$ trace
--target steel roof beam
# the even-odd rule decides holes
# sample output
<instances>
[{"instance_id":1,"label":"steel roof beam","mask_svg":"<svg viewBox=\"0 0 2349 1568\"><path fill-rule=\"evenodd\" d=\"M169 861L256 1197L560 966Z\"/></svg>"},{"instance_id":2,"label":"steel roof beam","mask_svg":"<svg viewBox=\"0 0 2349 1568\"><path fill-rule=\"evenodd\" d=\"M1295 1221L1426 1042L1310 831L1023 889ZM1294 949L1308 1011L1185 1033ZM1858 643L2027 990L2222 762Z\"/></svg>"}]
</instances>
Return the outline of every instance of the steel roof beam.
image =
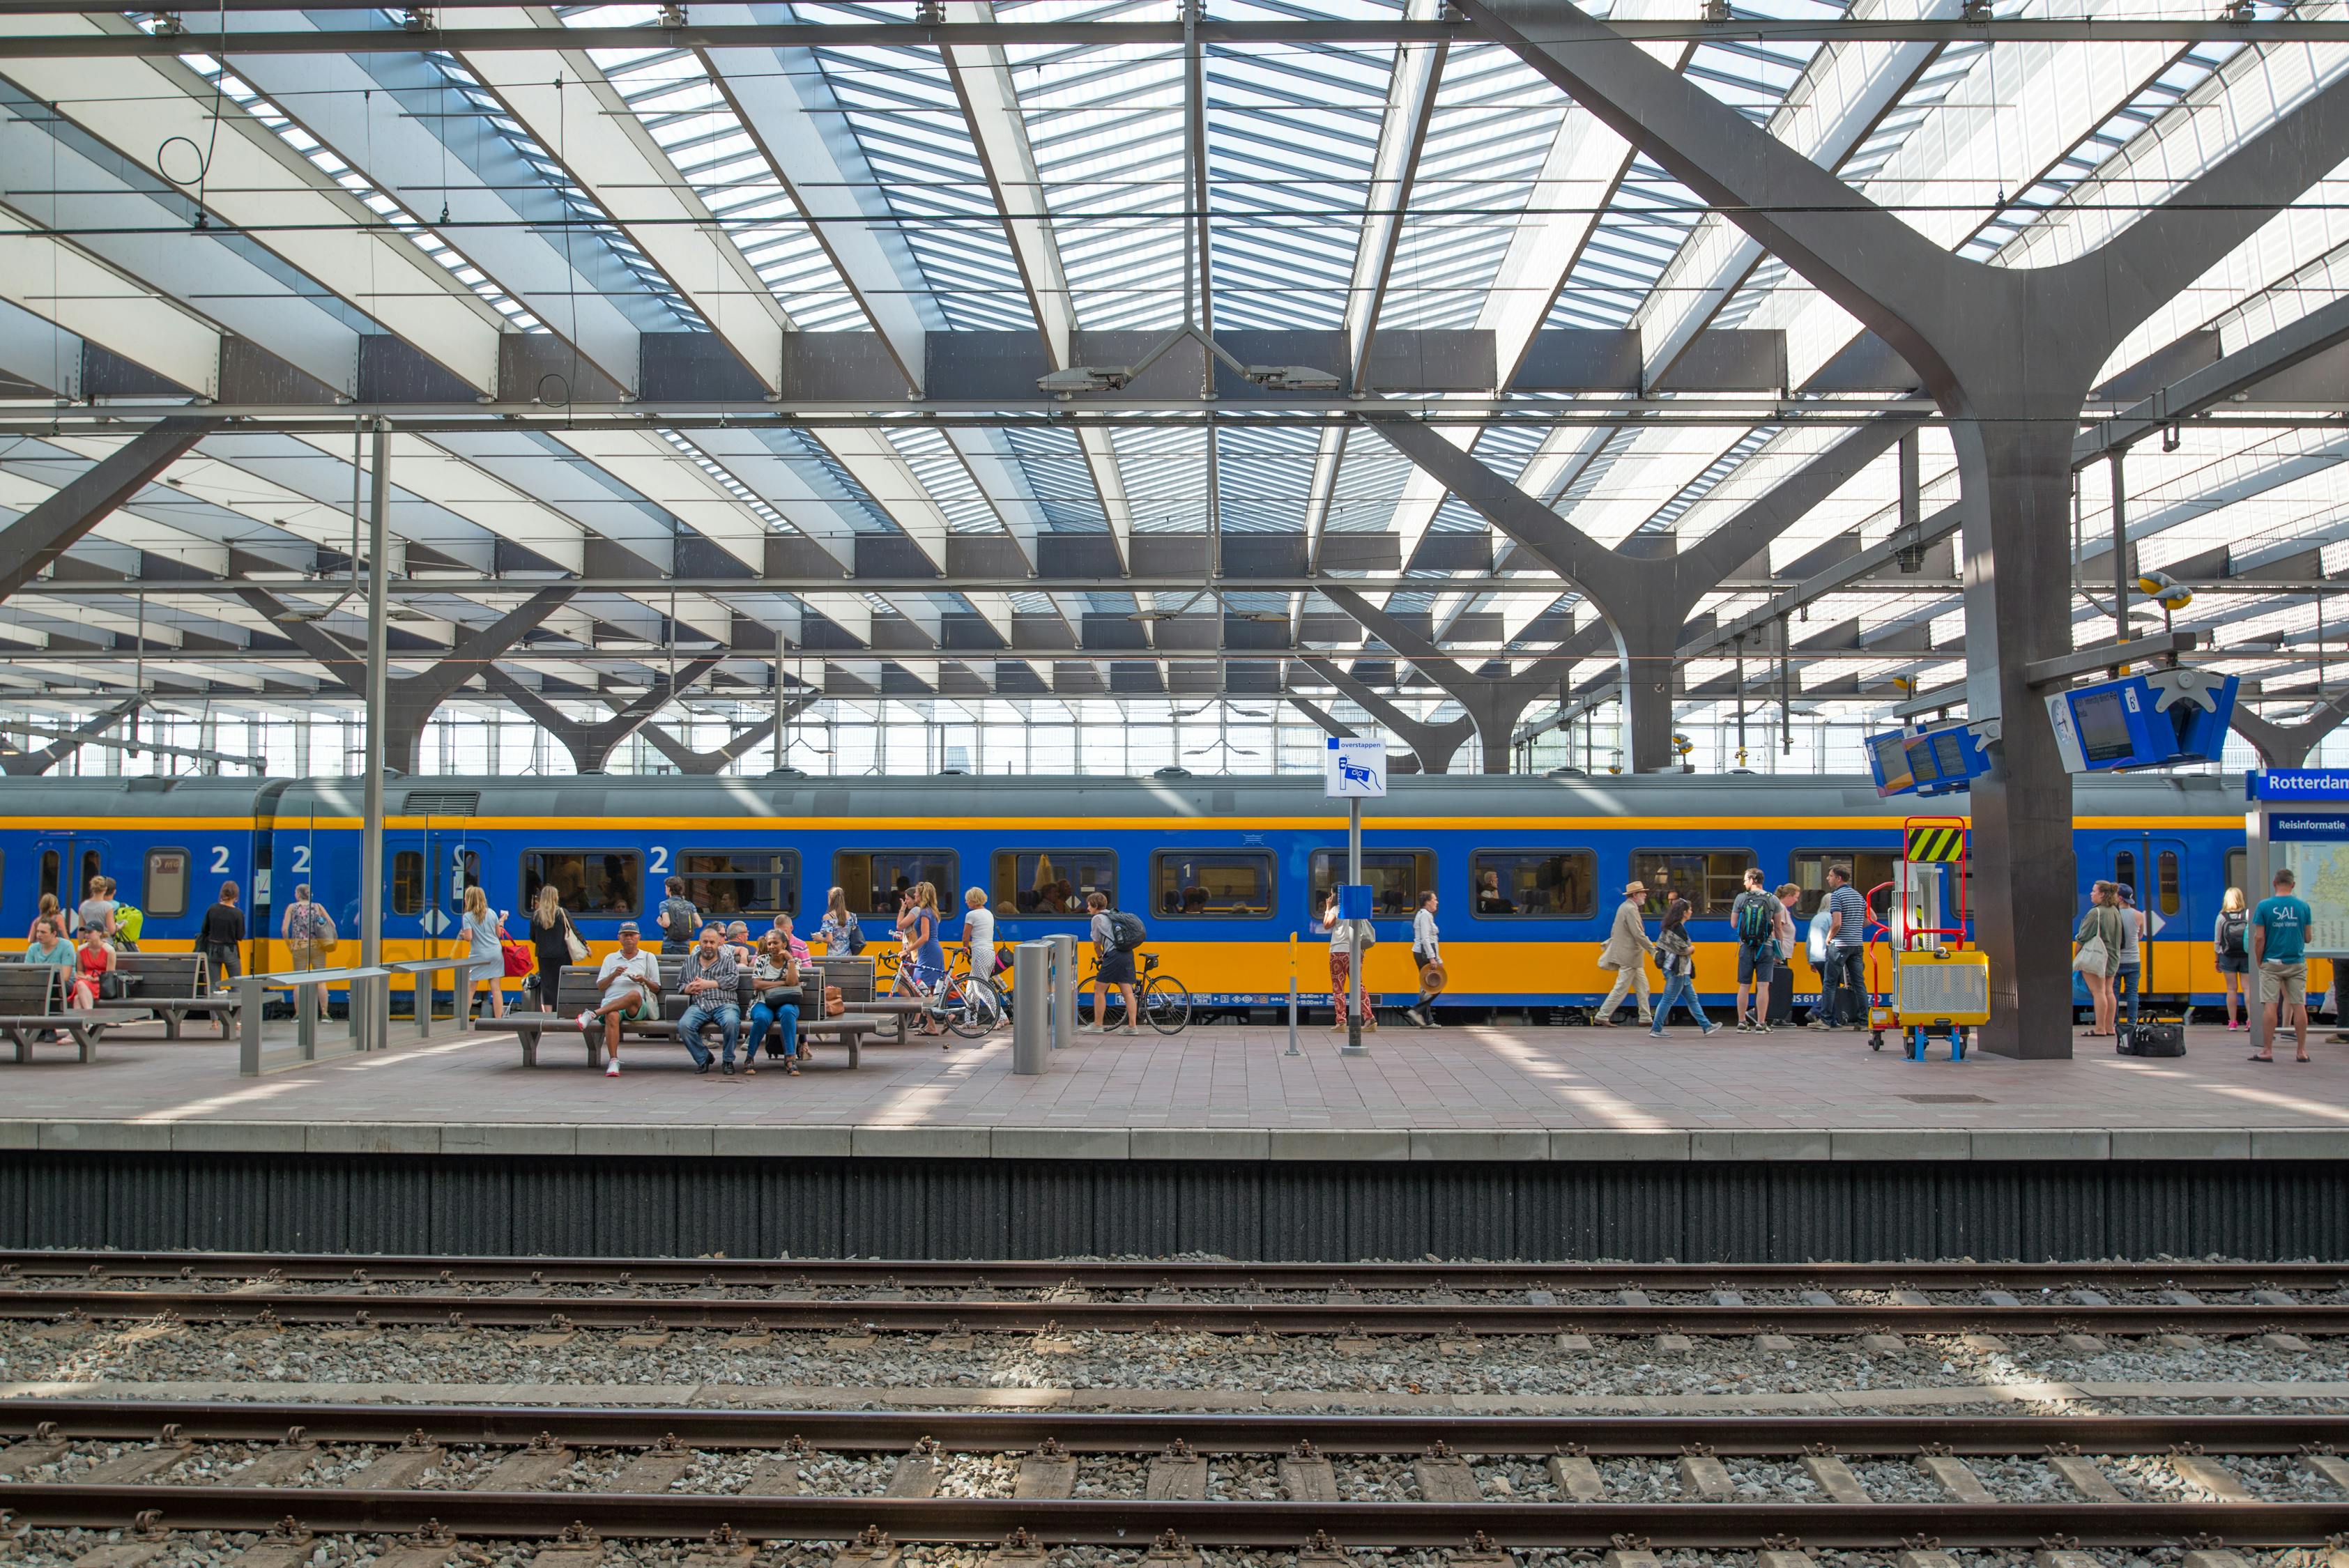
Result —
<instances>
[{"instance_id":1,"label":"steel roof beam","mask_svg":"<svg viewBox=\"0 0 2349 1568\"><path fill-rule=\"evenodd\" d=\"M2075 470L2127 448L2176 423L2255 388L2260 383L2349 339L2349 299L2334 299L2280 329L2187 376L2082 431L2073 441L2072 464Z\"/></svg>"},{"instance_id":2,"label":"steel roof beam","mask_svg":"<svg viewBox=\"0 0 2349 1568\"><path fill-rule=\"evenodd\" d=\"M485 688L533 719L562 746L572 758L576 774L592 775L605 773L611 752L671 702L679 698L721 661L716 656L704 656L688 665L672 683L664 672L645 693L617 707L610 717L595 723L568 719L538 692L533 690L491 663L480 671Z\"/></svg>"},{"instance_id":3,"label":"steel roof beam","mask_svg":"<svg viewBox=\"0 0 2349 1568\"><path fill-rule=\"evenodd\" d=\"M129 440L0 532L0 600L23 588L68 548L214 429L219 422L209 418L185 418L163 422Z\"/></svg>"}]
</instances>

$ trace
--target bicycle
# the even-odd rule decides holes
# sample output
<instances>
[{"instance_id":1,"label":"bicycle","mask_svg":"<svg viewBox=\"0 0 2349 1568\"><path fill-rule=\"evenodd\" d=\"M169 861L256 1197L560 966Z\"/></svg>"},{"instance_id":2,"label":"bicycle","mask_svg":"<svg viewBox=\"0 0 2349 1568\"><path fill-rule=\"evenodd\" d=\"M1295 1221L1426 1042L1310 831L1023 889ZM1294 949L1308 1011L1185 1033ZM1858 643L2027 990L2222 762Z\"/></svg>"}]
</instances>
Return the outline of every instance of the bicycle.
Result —
<instances>
[{"instance_id":1,"label":"bicycle","mask_svg":"<svg viewBox=\"0 0 2349 1568\"><path fill-rule=\"evenodd\" d=\"M913 995L925 1004L919 1016L936 1020L946 1030L962 1038L979 1039L999 1026L1005 1016L1004 1003L988 982L971 977L966 970L954 970L950 958L948 971L934 982L926 982L902 961L899 954L885 953L875 956L875 995L900 995L896 980L903 974Z\"/></svg>"},{"instance_id":2,"label":"bicycle","mask_svg":"<svg viewBox=\"0 0 2349 1568\"><path fill-rule=\"evenodd\" d=\"M1156 954L1138 954L1140 976L1136 989L1142 1019L1161 1035L1174 1035L1188 1026L1193 1007L1192 993L1171 975L1156 973L1159 962ZM1112 988L1098 985L1098 963L1079 985L1092 984L1096 988L1096 1019L1107 1028L1106 1011Z\"/></svg>"}]
</instances>

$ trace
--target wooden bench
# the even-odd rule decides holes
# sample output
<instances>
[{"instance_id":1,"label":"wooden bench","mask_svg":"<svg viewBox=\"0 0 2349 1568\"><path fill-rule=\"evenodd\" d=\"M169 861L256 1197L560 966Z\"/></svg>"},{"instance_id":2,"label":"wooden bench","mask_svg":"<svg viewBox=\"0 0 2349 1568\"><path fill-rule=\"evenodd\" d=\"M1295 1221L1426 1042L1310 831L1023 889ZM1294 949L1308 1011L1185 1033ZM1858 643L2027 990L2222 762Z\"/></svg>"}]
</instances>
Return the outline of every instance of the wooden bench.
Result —
<instances>
[{"instance_id":1,"label":"wooden bench","mask_svg":"<svg viewBox=\"0 0 2349 1568\"><path fill-rule=\"evenodd\" d=\"M846 1008L894 1017L895 1023L894 1044L909 1044L913 1019L926 1011L929 1003L911 995L876 995L875 965L873 958L859 956L833 960L827 956L811 961L823 975L823 984L838 987Z\"/></svg>"},{"instance_id":2,"label":"wooden bench","mask_svg":"<svg viewBox=\"0 0 2349 1568\"><path fill-rule=\"evenodd\" d=\"M66 998L63 966L45 964L23 964L0 967L0 1033L13 1044L17 1064L29 1062L32 1046L42 1035L61 1032L71 1038L78 1049L78 1060L87 1063L94 1060L98 1039L108 1020L90 1011L64 1011L59 1006Z\"/></svg>"},{"instance_id":3,"label":"wooden bench","mask_svg":"<svg viewBox=\"0 0 2349 1568\"><path fill-rule=\"evenodd\" d=\"M595 968L571 965L559 975L555 1011L509 1014L503 1024L521 1042L525 1067L536 1067L538 1046L545 1032L577 1028L577 1016L596 1006L602 998ZM803 1013L797 1030L802 1043L812 1037L833 1037L845 1045L852 1071L860 1065L862 1040L885 1027L882 1018L860 1012L833 1018L812 1017ZM682 1042L678 1025L690 1004L688 997L665 989L659 1019L623 1020L624 1040ZM600 1026L585 1037L589 1067L600 1068L605 1062L605 1032ZM736 995L746 1024L759 990L755 981L744 975ZM664 979L671 978L674 972L664 959Z\"/></svg>"},{"instance_id":4,"label":"wooden bench","mask_svg":"<svg viewBox=\"0 0 2349 1568\"><path fill-rule=\"evenodd\" d=\"M98 1002L96 1012L111 1016L116 1023L134 1021L139 1015L150 1014L161 1017L167 1040L180 1040L184 1018L192 1012L216 1016L222 1038L227 1037L231 1019L240 1006L239 997L209 993L209 965L204 955L197 953L127 953L117 954L115 972L124 979L124 994L119 999Z\"/></svg>"}]
</instances>

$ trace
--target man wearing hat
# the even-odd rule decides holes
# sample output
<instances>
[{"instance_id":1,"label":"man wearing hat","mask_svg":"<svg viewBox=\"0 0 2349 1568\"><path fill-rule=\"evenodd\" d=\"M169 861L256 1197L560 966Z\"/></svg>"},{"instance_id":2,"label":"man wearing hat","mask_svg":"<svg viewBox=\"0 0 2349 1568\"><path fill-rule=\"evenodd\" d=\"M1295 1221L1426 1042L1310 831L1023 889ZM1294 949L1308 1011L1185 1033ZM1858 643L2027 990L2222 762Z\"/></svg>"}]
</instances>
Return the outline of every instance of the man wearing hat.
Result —
<instances>
[{"instance_id":1,"label":"man wearing hat","mask_svg":"<svg viewBox=\"0 0 2349 1568\"><path fill-rule=\"evenodd\" d=\"M620 1076L620 1029L624 1020L643 1020L657 1016L661 975L657 956L641 947L637 923L625 920L618 928L619 950L605 956L597 975L602 996L597 1008L578 1015L577 1024L590 1038L599 1026L603 1029L608 1059L606 1077Z\"/></svg>"},{"instance_id":2,"label":"man wearing hat","mask_svg":"<svg viewBox=\"0 0 2349 1568\"><path fill-rule=\"evenodd\" d=\"M1655 948L1645 931L1640 908L1648 891L1643 882L1635 878L1626 885L1623 901L1618 907L1609 935L1597 961L1599 968L1616 972L1616 978L1604 1001L1592 1016L1594 1026L1613 1026L1615 1012L1630 988L1636 985L1639 1016L1641 1023L1651 1023L1651 988L1645 967L1646 955Z\"/></svg>"}]
</instances>

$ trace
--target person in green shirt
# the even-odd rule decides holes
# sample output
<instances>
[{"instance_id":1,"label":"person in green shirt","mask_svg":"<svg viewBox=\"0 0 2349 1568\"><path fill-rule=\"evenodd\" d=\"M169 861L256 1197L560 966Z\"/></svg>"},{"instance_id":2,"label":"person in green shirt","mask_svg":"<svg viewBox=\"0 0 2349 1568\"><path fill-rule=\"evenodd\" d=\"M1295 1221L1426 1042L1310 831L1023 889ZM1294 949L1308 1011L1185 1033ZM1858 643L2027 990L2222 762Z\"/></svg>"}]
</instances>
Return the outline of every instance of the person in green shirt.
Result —
<instances>
[{"instance_id":1,"label":"person in green shirt","mask_svg":"<svg viewBox=\"0 0 2349 1568\"><path fill-rule=\"evenodd\" d=\"M2261 977L2263 1026L2260 1049L2248 1058L2253 1061L2271 1061L2278 1023L2291 1024L2296 1033L2297 1062L2308 1063L2305 945L2307 930L2313 919L2311 906L2295 895L2296 878L2290 869L2281 869L2273 875L2273 896L2260 902L2251 912L2249 927L2250 956Z\"/></svg>"},{"instance_id":2,"label":"person in green shirt","mask_svg":"<svg viewBox=\"0 0 2349 1568\"><path fill-rule=\"evenodd\" d=\"M62 938L54 921L45 918L36 922L25 955L25 962L69 967L75 963L75 948Z\"/></svg>"}]
</instances>

